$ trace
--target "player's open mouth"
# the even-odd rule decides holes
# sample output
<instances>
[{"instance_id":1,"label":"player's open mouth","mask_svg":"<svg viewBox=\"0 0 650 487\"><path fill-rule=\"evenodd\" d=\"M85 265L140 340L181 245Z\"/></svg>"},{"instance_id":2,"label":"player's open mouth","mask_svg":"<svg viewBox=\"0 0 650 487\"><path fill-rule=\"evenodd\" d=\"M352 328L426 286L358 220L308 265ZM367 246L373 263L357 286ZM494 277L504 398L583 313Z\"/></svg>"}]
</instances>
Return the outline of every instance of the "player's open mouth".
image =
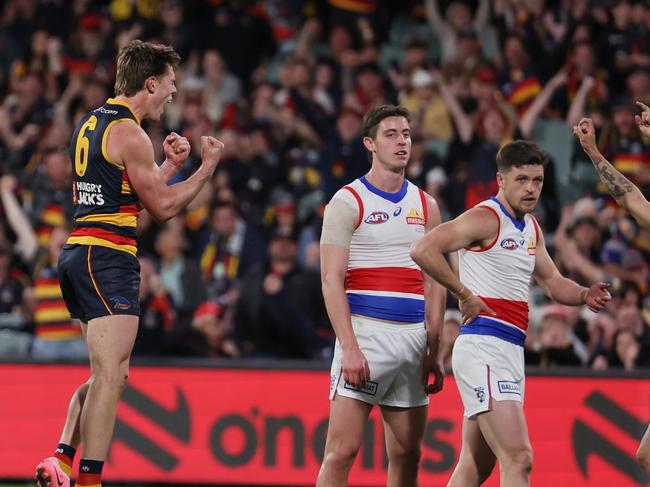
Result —
<instances>
[{"instance_id":1,"label":"player's open mouth","mask_svg":"<svg viewBox=\"0 0 650 487\"><path fill-rule=\"evenodd\" d=\"M397 151L395 154L399 156L406 156L407 154L408 153L404 150L400 151Z\"/></svg>"}]
</instances>

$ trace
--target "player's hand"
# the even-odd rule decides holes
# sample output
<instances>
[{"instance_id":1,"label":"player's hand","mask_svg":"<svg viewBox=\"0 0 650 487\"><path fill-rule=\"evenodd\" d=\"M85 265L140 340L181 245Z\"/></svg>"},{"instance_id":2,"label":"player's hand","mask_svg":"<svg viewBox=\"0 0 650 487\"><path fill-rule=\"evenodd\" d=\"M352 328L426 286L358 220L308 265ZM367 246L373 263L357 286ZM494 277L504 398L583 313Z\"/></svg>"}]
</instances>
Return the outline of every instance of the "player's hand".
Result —
<instances>
[{"instance_id":1,"label":"player's hand","mask_svg":"<svg viewBox=\"0 0 650 487\"><path fill-rule=\"evenodd\" d=\"M585 303L590 310L594 312L600 312L605 306L612 298L612 297L608 290L611 284L607 283L601 282L591 286L588 290L585 297Z\"/></svg>"},{"instance_id":2,"label":"player's hand","mask_svg":"<svg viewBox=\"0 0 650 487\"><path fill-rule=\"evenodd\" d=\"M590 118L582 118L577 125L573 126L573 133L579 141L583 149L588 155L598 150L597 147L593 122Z\"/></svg>"},{"instance_id":3,"label":"player's hand","mask_svg":"<svg viewBox=\"0 0 650 487\"><path fill-rule=\"evenodd\" d=\"M471 295L470 297L464 300L459 303L459 308L462 316L463 324L467 324L474 320L480 314L486 314L496 316L496 313L479 297L475 295Z\"/></svg>"},{"instance_id":4,"label":"player's hand","mask_svg":"<svg viewBox=\"0 0 650 487\"><path fill-rule=\"evenodd\" d=\"M370 372L368 363L364 355L356 344L343 350L342 357L342 373L345 381L352 386L360 389L365 387L367 381L370 380Z\"/></svg>"},{"instance_id":5,"label":"player's hand","mask_svg":"<svg viewBox=\"0 0 650 487\"><path fill-rule=\"evenodd\" d=\"M213 172L216 167L223 152L224 144L215 138L210 136L201 136L201 157L204 164Z\"/></svg>"},{"instance_id":6,"label":"player's hand","mask_svg":"<svg viewBox=\"0 0 650 487\"><path fill-rule=\"evenodd\" d=\"M174 132L173 132L167 136L163 142L163 149L167 160L175 166L180 169L189 156L191 147L188 139Z\"/></svg>"},{"instance_id":7,"label":"player's hand","mask_svg":"<svg viewBox=\"0 0 650 487\"><path fill-rule=\"evenodd\" d=\"M444 367L441 359L438 357L427 352L426 356L423 363L423 376L422 378L426 394L434 394L442 390L444 381ZM434 376L434 382L429 384L429 377L432 372Z\"/></svg>"},{"instance_id":8,"label":"player's hand","mask_svg":"<svg viewBox=\"0 0 650 487\"><path fill-rule=\"evenodd\" d=\"M644 136L650 137L650 107L640 101L636 101L636 105L640 107L642 111L641 115L635 115L635 122Z\"/></svg>"}]
</instances>

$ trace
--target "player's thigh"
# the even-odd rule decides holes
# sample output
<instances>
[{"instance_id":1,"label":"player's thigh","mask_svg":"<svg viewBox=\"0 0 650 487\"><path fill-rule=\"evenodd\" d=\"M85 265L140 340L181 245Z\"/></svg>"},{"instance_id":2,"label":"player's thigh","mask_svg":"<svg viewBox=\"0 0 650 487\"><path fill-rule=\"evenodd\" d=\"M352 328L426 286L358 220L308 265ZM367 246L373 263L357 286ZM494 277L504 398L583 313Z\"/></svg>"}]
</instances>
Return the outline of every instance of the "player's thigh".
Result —
<instances>
[{"instance_id":1,"label":"player's thigh","mask_svg":"<svg viewBox=\"0 0 650 487\"><path fill-rule=\"evenodd\" d=\"M522 403L515 400L505 400L503 401L494 401L490 410L478 416L477 421L481 431L487 443L499 459L511 457L523 451L532 451Z\"/></svg>"},{"instance_id":2,"label":"player's thigh","mask_svg":"<svg viewBox=\"0 0 650 487\"><path fill-rule=\"evenodd\" d=\"M459 461L465 468L470 468L475 471L478 476L488 476L496 464L496 457L484 437L479 426L477 419L469 419L464 416L462 426L462 444Z\"/></svg>"},{"instance_id":3,"label":"player's thigh","mask_svg":"<svg viewBox=\"0 0 650 487\"><path fill-rule=\"evenodd\" d=\"M363 401L337 394L330 402L330 412L326 446L326 453L336 451L349 454L358 451L362 441L365 428L372 405Z\"/></svg>"},{"instance_id":4,"label":"player's thigh","mask_svg":"<svg viewBox=\"0 0 650 487\"><path fill-rule=\"evenodd\" d=\"M387 450L389 457L393 455L403 455L418 450L424 435L427 420L428 406L424 406L405 408L386 406L380 406L383 420Z\"/></svg>"},{"instance_id":5,"label":"player's thigh","mask_svg":"<svg viewBox=\"0 0 650 487\"><path fill-rule=\"evenodd\" d=\"M134 344L137 333L139 317L131 315L110 315L91 319L87 325L86 338L93 367L116 367L128 361Z\"/></svg>"}]
</instances>

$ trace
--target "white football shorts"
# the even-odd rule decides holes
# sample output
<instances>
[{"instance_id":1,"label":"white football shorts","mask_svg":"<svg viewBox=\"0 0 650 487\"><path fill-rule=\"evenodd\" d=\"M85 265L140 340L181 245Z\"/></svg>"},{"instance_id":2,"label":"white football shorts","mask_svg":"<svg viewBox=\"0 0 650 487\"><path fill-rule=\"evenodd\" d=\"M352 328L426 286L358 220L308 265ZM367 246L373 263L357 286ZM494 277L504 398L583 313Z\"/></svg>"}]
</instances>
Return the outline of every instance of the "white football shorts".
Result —
<instances>
[{"instance_id":1,"label":"white football shorts","mask_svg":"<svg viewBox=\"0 0 650 487\"><path fill-rule=\"evenodd\" d=\"M519 401L523 404L525 380L524 371L524 348L496 337L476 334L464 334L458 336L453 347L452 358L452 365L454 377L465 409L464 416L471 418L476 415L490 410L492 400L500 401L509 400Z\"/></svg>"},{"instance_id":2,"label":"white football shorts","mask_svg":"<svg viewBox=\"0 0 650 487\"><path fill-rule=\"evenodd\" d=\"M427 350L427 334L423 323L408 324L400 323L391 323L363 316L352 315L352 325L360 349L368 361L370 372L370 379L363 389L354 388L342 378L342 350L337 339L331 368L330 389L330 401L338 394L374 404L398 407L415 407L428 404L428 398L422 380L422 369Z\"/></svg>"}]
</instances>

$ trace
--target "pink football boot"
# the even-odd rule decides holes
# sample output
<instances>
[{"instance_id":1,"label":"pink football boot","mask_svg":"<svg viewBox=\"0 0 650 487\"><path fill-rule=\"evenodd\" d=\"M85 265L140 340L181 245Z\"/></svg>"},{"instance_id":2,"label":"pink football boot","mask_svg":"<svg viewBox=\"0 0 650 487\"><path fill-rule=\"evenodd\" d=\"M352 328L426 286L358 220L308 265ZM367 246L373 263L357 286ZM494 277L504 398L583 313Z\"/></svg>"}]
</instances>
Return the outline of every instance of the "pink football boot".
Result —
<instances>
[{"instance_id":1,"label":"pink football boot","mask_svg":"<svg viewBox=\"0 0 650 487\"><path fill-rule=\"evenodd\" d=\"M70 487L70 477L60 468L59 460L55 457L48 457L40 462L37 466L36 469L35 477L38 487Z\"/></svg>"}]
</instances>

